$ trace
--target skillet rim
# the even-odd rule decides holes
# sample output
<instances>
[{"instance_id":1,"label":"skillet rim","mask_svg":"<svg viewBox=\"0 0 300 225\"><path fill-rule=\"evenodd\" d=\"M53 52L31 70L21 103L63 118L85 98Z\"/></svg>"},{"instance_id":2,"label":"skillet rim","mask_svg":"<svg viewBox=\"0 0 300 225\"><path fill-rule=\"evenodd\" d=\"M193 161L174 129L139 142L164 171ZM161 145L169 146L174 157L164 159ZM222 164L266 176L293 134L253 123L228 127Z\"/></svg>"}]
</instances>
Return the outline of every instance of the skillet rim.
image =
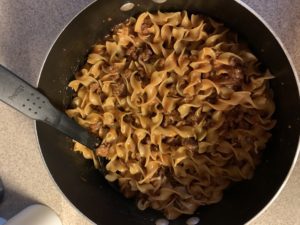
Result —
<instances>
[{"instance_id":1,"label":"skillet rim","mask_svg":"<svg viewBox=\"0 0 300 225\"><path fill-rule=\"evenodd\" d=\"M292 58L281 40L273 29L265 20L265 19L252 8L241 0L233 0L238 4L244 8L266 27L266 29L270 32L277 42L285 55L292 70L298 89L298 101L300 101L300 78ZM258 218L270 207L280 194L286 185L291 175L294 170L299 158L300 152L300 137L299 135L297 147L294 157L287 174L278 189L275 193L265 205L262 209L246 222L246 224L249 224ZM38 77L35 85L39 88L42 74L45 65L48 59L49 55L57 41L64 32L69 25L83 12L97 2L97 0L93 0L93 1L89 3L78 12L69 20L58 34L51 44L49 49L45 56L44 60L40 69ZM86 218L92 223L95 224L91 219L80 211L71 201L64 193L54 179L53 175L52 175L44 157L43 152L41 148L38 132L37 122L34 120L34 125L35 135L38 145L39 152L47 171L56 187L65 199L82 215Z\"/></svg>"}]
</instances>

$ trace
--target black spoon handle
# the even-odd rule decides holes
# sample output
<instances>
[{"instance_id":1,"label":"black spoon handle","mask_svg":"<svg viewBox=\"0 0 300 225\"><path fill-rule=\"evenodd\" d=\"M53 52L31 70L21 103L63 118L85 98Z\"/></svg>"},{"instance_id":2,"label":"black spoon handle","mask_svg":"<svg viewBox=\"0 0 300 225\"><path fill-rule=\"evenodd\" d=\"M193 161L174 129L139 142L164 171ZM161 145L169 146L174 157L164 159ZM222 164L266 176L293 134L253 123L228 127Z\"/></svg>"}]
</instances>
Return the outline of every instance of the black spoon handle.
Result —
<instances>
[{"instance_id":1,"label":"black spoon handle","mask_svg":"<svg viewBox=\"0 0 300 225\"><path fill-rule=\"evenodd\" d=\"M71 119L62 112L56 109L44 95L24 81L18 77L12 72L0 65L0 100L21 112L30 118L44 122L57 129L66 135L86 146L94 150L96 146L98 146L100 141L97 137L91 134L85 129L78 125L75 121Z\"/></svg>"}]
</instances>

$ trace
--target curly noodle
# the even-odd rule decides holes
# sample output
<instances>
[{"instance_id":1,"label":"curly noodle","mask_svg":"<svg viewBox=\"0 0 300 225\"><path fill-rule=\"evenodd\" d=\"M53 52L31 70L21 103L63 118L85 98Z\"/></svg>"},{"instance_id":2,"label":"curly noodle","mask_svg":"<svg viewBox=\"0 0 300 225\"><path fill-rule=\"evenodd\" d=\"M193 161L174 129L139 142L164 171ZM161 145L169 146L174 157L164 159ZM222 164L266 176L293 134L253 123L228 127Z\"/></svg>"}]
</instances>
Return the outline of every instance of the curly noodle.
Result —
<instances>
[{"instance_id":1,"label":"curly noodle","mask_svg":"<svg viewBox=\"0 0 300 225\"><path fill-rule=\"evenodd\" d=\"M105 41L94 45L85 65L76 75L69 85L76 93L71 108L65 112L80 124L100 136L103 141L96 154L108 159L106 179L111 182L117 181L121 191L126 197L136 197L138 209L144 210L149 207L163 211L167 219L174 219L183 214L193 214L199 206L215 203L221 200L223 191L230 183L252 178L255 167L260 161L262 151L271 135L269 131L276 123L271 117L275 108L267 81L273 77L268 71L260 72L258 59L251 53L246 44L239 41L237 35L222 24L201 15L189 15L185 12L159 13L144 12L136 18L131 18L115 27ZM76 142L73 150L82 152L85 158L95 159L95 153Z\"/></svg>"}]
</instances>

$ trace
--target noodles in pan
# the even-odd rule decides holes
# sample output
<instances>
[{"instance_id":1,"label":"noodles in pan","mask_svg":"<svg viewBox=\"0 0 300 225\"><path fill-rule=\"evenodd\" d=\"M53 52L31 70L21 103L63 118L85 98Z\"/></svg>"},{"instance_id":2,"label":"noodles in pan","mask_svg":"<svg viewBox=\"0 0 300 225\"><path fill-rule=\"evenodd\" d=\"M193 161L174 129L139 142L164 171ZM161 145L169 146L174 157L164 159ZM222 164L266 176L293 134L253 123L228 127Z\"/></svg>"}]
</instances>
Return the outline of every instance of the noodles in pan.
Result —
<instances>
[{"instance_id":1,"label":"noodles in pan","mask_svg":"<svg viewBox=\"0 0 300 225\"><path fill-rule=\"evenodd\" d=\"M71 107L66 113L84 127L99 135L103 141L95 153L108 159L106 179L111 182L118 182L121 192L127 197L136 197L138 209L144 210L149 207L163 212L167 218L174 219L183 214L193 214L199 206L215 203L221 201L223 190L233 182L251 178L267 142L271 136L270 131L275 125L272 115L275 108L268 82L273 77L267 70L263 71L257 59L245 44L239 40L237 35L222 24L202 15L191 15L185 12L160 13L145 12L114 27L111 34L102 42L94 45L86 63L76 75L69 85L75 92ZM95 159L94 152L75 142L74 150L82 152L85 158Z\"/></svg>"}]
</instances>

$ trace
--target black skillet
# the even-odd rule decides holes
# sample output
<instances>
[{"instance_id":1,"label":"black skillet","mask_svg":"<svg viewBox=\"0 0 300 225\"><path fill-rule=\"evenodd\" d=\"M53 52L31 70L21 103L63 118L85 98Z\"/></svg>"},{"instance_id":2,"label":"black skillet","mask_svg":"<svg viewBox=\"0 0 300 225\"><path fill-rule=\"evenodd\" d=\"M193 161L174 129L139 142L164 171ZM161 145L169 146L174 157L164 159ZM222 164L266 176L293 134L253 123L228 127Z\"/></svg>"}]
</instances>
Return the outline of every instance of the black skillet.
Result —
<instances>
[{"instance_id":1,"label":"black skillet","mask_svg":"<svg viewBox=\"0 0 300 225\"><path fill-rule=\"evenodd\" d=\"M220 203L200 208L197 212L201 220L201 225L232 225L243 224L254 218L260 212L272 201L285 182L297 158L300 124L299 81L297 86L296 73L284 49L276 37L259 17L239 1L227 0L169 0L161 4L157 4L150 0L131 0L136 5L133 9L127 12L120 11L120 7L127 2L119 0L95 1L73 19L63 31L53 46L46 60L40 76L38 88L46 95L55 106L62 110L68 106L71 96L70 90L66 88L68 83L73 77L76 70L83 64L91 45L105 36L113 26L132 16L147 10L177 11L188 10L188 12L205 14L223 22L228 26L238 32L250 45L253 50L265 66L269 68L276 78L271 82L276 103L276 112L275 116L278 122L273 132L273 137L265 152L263 163L258 167L253 180L238 183L225 192L224 198ZM132 200L125 199L121 194L114 191L93 168L92 163L85 160L79 155L71 151L72 141L46 124L37 122L36 127L41 150L49 170L58 186L71 203L96 224L111 225L120 224L124 225L153 224L156 219L162 217L161 213L151 210L139 211ZM187 217L183 216L170 224L185 224Z\"/></svg>"}]
</instances>

